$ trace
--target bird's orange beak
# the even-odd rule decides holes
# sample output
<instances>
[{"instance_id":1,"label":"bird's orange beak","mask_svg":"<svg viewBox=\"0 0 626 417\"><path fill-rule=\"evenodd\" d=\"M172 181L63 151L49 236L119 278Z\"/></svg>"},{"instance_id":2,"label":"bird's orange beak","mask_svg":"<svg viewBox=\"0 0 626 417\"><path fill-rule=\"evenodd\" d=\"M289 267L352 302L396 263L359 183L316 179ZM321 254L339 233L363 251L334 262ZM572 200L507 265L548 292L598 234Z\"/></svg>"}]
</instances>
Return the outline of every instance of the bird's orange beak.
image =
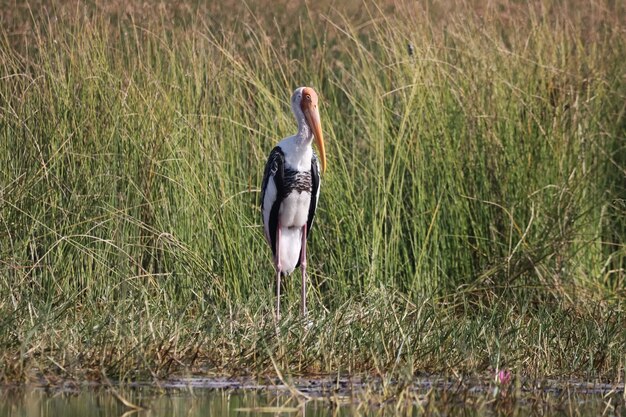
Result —
<instances>
[{"instance_id":1,"label":"bird's orange beak","mask_svg":"<svg viewBox=\"0 0 626 417\"><path fill-rule=\"evenodd\" d=\"M301 107L305 116L307 122L312 131L319 154L322 172L325 172L326 166L326 160L325 149L318 106L317 107L318 102L317 95L313 89L308 87L303 90L303 95Z\"/></svg>"}]
</instances>

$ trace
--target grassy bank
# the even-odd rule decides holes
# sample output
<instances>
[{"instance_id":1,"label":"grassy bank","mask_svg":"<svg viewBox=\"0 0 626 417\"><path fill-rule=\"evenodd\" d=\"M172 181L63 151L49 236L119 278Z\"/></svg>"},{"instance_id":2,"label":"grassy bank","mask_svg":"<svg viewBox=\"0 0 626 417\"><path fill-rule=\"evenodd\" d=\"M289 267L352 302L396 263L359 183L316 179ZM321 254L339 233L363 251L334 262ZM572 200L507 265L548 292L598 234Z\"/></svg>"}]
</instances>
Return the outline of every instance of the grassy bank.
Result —
<instances>
[{"instance_id":1,"label":"grassy bank","mask_svg":"<svg viewBox=\"0 0 626 417\"><path fill-rule=\"evenodd\" d=\"M1 15L0 62L0 381L24 381L39 373L78 378L143 378L197 370L214 373L375 373L398 376L417 373L486 374L504 366L525 377L571 376L618 381L626 360L626 205L625 7L619 2L597 1L558 5L548 1L521 6L506 1L489 8L453 1L429 7L356 3L337 8L326 2L305 6L256 4L213 9L194 4L167 7L159 3L91 5L63 2L27 7L9 2ZM288 282L284 318L277 333L273 316L272 265L262 233L258 203L263 164L274 143L296 129L287 105L292 89L309 84L319 90L329 163L310 251L312 329L304 331L298 315L298 280Z\"/></svg>"}]
</instances>

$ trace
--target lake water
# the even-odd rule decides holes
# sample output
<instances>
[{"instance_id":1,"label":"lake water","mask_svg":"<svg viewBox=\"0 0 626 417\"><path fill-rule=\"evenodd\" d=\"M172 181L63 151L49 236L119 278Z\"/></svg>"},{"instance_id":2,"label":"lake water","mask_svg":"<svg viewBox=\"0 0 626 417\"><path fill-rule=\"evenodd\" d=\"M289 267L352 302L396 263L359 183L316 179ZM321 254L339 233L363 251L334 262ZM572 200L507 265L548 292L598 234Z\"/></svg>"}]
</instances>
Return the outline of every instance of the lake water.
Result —
<instances>
[{"instance_id":1,"label":"lake water","mask_svg":"<svg viewBox=\"0 0 626 417\"><path fill-rule=\"evenodd\" d=\"M315 381L298 393L283 386L250 386L239 382L235 384L219 383L206 385L206 380L180 380L167 383L158 388L153 385L136 384L133 388L97 388L67 384L53 390L41 388L0 388L0 417L67 416L99 416L103 417L134 416L142 417L155 416L188 417L211 416L305 416L309 417L330 416L388 416L403 415L490 416L499 415L532 416L618 416L625 412L623 385L615 387L600 385L569 385L558 388L550 387L535 391L523 392L517 399L493 396L492 387L481 386L460 390L429 382L404 391L405 394L385 396L384 390L377 392L362 391L358 394L353 393L355 386L337 385L334 390L319 389L324 386Z\"/></svg>"}]
</instances>

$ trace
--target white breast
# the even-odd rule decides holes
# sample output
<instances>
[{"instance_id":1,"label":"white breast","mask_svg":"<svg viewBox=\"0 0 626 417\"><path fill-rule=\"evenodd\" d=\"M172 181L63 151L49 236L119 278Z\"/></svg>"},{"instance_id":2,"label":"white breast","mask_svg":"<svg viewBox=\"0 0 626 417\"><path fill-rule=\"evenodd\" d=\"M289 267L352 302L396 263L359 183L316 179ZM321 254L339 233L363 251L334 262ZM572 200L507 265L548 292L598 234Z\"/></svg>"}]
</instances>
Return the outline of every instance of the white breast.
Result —
<instances>
[{"instance_id":1,"label":"white breast","mask_svg":"<svg viewBox=\"0 0 626 417\"><path fill-rule=\"evenodd\" d=\"M302 192L292 191L282 202L279 212L279 220L282 227L289 228L300 228L307 223L311 197L310 192Z\"/></svg>"}]
</instances>

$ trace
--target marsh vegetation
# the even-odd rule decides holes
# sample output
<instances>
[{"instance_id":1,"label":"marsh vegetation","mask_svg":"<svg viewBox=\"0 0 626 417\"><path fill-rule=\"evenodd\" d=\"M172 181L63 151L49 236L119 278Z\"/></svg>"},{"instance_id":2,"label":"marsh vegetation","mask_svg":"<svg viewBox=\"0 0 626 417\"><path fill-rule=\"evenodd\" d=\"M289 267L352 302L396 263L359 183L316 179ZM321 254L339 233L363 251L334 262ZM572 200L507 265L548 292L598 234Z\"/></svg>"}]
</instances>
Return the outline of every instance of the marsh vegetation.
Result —
<instances>
[{"instance_id":1,"label":"marsh vegetation","mask_svg":"<svg viewBox=\"0 0 626 417\"><path fill-rule=\"evenodd\" d=\"M501 368L528 382L563 377L623 384L626 355L626 77L626 10L623 2L589 1L451 2L347 2L216 4L137 2L86 3L70 1L20 3L3 1L0 30L0 382L121 381L158 379L178 375L371 375L406 382L423 373L488 380ZM287 103L293 88L309 84L318 90L328 160L309 258L311 328L305 327L298 310L299 280L287 282L282 321L273 320L273 266L263 237L258 204L263 163L277 140L296 131Z\"/></svg>"}]
</instances>

